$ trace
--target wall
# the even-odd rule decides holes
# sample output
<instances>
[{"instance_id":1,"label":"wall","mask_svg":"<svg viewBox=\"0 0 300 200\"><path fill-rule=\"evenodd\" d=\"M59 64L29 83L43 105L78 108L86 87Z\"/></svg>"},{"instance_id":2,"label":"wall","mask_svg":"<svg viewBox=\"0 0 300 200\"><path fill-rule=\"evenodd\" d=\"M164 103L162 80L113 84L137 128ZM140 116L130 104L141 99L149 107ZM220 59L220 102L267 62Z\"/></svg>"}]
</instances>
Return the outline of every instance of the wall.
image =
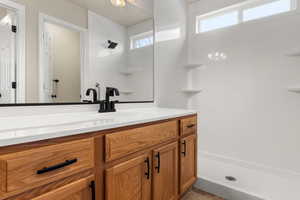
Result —
<instances>
[{"instance_id":1,"label":"wall","mask_svg":"<svg viewBox=\"0 0 300 200\"><path fill-rule=\"evenodd\" d=\"M59 18L84 28L87 28L87 10L79 7L64 0L13 0L16 2L26 6L26 98L27 102L38 102L38 45L38 18L39 12L55 17Z\"/></svg>"},{"instance_id":2,"label":"wall","mask_svg":"<svg viewBox=\"0 0 300 200\"><path fill-rule=\"evenodd\" d=\"M299 190L300 180L300 161L297 157L300 151L299 144L300 138L299 134L300 126L298 118L299 114L300 100L299 94L288 92L287 87L299 85L300 79L299 58L285 56L290 51L299 47L300 22L299 11L241 24L227 28L196 35L195 30L195 16L219 9L241 1L233 0L229 1L203 0L189 6L189 63L204 63L206 67L193 73L193 82L195 87L201 87L205 90L191 100L191 108L197 109L200 113L199 140L199 176L203 178L259 196L269 200L298 199L300 194ZM228 59L222 62L212 62L208 60L208 53L219 51L227 53ZM224 177L228 175L234 176L239 180L233 183L225 181Z\"/></svg>"},{"instance_id":3,"label":"wall","mask_svg":"<svg viewBox=\"0 0 300 200\"><path fill-rule=\"evenodd\" d=\"M187 58L186 36L187 16L187 8L186 1L180 0L154 0L155 28L156 35L155 56L155 90L155 97L159 106L164 107L183 108L187 108L187 96L181 92L181 89L186 87L187 81L187 74L184 68Z\"/></svg>"},{"instance_id":4,"label":"wall","mask_svg":"<svg viewBox=\"0 0 300 200\"><path fill-rule=\"evenodd\" d=\"M132 69L134 72L132 75L128 76L128 88L134 92L126 97L130 101L137 101L135 100L144 101L152 101L154 98L154 86L153 82L154 72L154 49L153 45L145 47L134 49L128 49L128 69ZM153 33L153 20L151 19L132 26L127 27L128 42L130 43L130 37L144 33L151 32ZM128 44L128 48L130 48L130 44Z\"/></svg>"},{"instance_id":5,"label":"wall","mask_svg":"<svg viewBox=\"0 0 300 200\"><path fill-rule=\"evenodd\" d=\"M81 74L80 62L81 64L80 55L80 32L74 31L64 27L57 25L49 23L45 23L45 28L47 32L51 35L52 41L52 60L54 73L52 79L59 79L57 94L57 99L54 100L57 102L80 102L81 100L80 96L81 92ZM66 47L68 49L66 52Z\"/></svg>"},{"instance_id":6,"label":"wall","mask_svg":"<svg viewBox=\"0 0 300 200\"><path fill-rule=\"evenodd\" d=\"M115 87L120 90L121 94L117 99L121 101L153 101L153 46L131 50L130 47L130 36L135 34L142 33L153 30L153 25L152 21L146 21L129 27L123 26L113 21L102 16L100 16L92 12L89 12L89 45L90 63L88 76L89 86L94 88L96 82L100 83L103 92L105 91L105 87ZM119 44L115 49L107 49L107 41L110 40ZM134 74L127 75L122 72L130 71ZM102 100L104 97L104 93L102 93Z\"/></svg>"},{"instance_id":7,"label":"wall","mask_svg":"<svg viewBox=\"0 0 300 200\"><path fill-rule=\"evenodd\" d=\"M127 48L127 41L128 37L126 28L106 18L91 12L89 12L89 55L90 59L88 76L87 74L89 87L95 87L96 82L100 83L103 91L105 91L105 87L115 87L122 91L123 90L127 90L127 80L126 76L122 75L121 71L128 66ZM106 42L109 40L119 43L116 49L111 50L106 47L108 43ZM120 95L122 96L117 98L122 101L127 97ZM106 97L104 92L102 94L102 99Z\"/></svg>"}]
</instances>

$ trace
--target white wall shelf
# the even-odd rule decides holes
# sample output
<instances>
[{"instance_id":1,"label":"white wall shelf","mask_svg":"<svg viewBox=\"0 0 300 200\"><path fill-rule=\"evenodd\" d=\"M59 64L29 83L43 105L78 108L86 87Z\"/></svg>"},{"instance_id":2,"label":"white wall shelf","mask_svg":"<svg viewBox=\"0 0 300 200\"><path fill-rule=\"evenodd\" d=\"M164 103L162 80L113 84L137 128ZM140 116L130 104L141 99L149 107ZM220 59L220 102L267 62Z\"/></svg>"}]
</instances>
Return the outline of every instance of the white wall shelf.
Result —
<instances>
[{"instance_id":1,"label":"white wall shelf","mask_svg":"<svg viewBox=\"0 0 300 200\"><path fill-rule=\"evenodd\" d=\"M195 69L203 68L203 64L189 64L185 66L185 68L190 70Z\"/></svg>"},{"instance_id":2,"label":"white wall shelf","mask_svg":"<svg viewBox=\"0 0 300 200\"><path fill-rule=\"evenodd\" d=\"M188 94L195 94L200 93L204 90L200 89L194 89L190 88L189 88L182 89L182 92Z\"/></svg>"},{"instance_id":3,"label":"white wall shelf","mask_svg":"<svg viewBox=\"0 0 300 200\"><path fill-rule=\"evenodd\" d=\"M288 90L289 92L300 93L300 87L289 87Z\"/></svg>"}]
</instances>

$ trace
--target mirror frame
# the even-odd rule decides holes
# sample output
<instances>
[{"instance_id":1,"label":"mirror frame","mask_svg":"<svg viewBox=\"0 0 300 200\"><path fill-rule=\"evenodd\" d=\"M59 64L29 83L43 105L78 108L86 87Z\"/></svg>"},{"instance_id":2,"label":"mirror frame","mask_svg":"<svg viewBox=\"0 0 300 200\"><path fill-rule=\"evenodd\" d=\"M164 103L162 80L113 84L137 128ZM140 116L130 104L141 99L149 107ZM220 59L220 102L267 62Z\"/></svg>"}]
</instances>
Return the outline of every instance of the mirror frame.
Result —
<instances>
[{"instance_id":1,"label":"mirror frame","mask_svg":"<svg viewBox=\"0 0 300 200\"><path fill-rule=\"evenodd\" d=\"M75 102L68 102L64 103L29 103L11 104L0 104L0 107L19 107L36 106L52 106L75 105L95 105L99 104L99 102L93 103ZM155 103L154 99L153 101L128 101L118 102L115 104L133 104L150 103Z\"/></svg>"}]
</instances>

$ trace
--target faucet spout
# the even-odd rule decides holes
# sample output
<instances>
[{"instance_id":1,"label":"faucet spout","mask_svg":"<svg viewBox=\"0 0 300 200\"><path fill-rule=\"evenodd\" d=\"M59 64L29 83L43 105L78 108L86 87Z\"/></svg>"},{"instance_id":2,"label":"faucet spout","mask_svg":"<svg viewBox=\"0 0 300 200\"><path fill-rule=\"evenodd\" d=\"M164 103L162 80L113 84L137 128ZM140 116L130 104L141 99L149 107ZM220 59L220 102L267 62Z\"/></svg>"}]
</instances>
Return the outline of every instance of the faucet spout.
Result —
<instances>
[{"instance_id":1,"label":"faucet spout","mask_svg":"<svg viewBox=\"0 0 300 200\"><path fill-rule=\"evenodd\" d=\"M94 103L98 101L98 99L96 98L98 98L96 89L90 88L89 88L86 93L86 96L90 96L92 92L93 94L93 101Z\"/></svg>"}]
</instances>

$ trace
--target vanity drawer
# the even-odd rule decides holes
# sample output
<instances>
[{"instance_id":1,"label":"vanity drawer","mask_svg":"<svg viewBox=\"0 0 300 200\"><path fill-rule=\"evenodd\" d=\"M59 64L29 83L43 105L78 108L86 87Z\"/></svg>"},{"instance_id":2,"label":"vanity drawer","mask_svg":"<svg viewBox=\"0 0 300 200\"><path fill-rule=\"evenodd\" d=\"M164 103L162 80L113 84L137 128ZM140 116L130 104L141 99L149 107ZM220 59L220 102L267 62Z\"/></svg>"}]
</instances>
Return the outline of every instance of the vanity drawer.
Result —
<instances>
[{"instance_id":1,"label":"vanity drawer","mask_svg":"<svg viewBox=\"0 0 300 200\"><path fill-rule=\"evenodd\" d=\"M3 192L11 192L20 189L37 186L61 179L87 169L93 168L94 164L94 140L91 138L82 140L43 147L31 150L0 156L0 187Z\"/></svg>"},{"instance_id":2,"label":"vanity drawer","mask_svg":"<svg viewBox=\"0 0 300 200\"><path fill-rule=\"evenodd\" d=\"M189 117L181 120L180 124L181 130L181 136L192 134L196 134L197 128L197 116L192 116L194 117Z\"/></svg>"},{"instance_id":3,"label":"vanity drawer","mask_svg":"<svg viewBox=\"0 0 300 200\"><path fill-rule=\"evenodd\" d=\"M166 122L154 125L147 126L109 134L105 135L105 160L110 161L119 158L146 148L172 139L176 139L178 135L178 123L177 119L172 121Z\"/></svg>"}]
</instances>

